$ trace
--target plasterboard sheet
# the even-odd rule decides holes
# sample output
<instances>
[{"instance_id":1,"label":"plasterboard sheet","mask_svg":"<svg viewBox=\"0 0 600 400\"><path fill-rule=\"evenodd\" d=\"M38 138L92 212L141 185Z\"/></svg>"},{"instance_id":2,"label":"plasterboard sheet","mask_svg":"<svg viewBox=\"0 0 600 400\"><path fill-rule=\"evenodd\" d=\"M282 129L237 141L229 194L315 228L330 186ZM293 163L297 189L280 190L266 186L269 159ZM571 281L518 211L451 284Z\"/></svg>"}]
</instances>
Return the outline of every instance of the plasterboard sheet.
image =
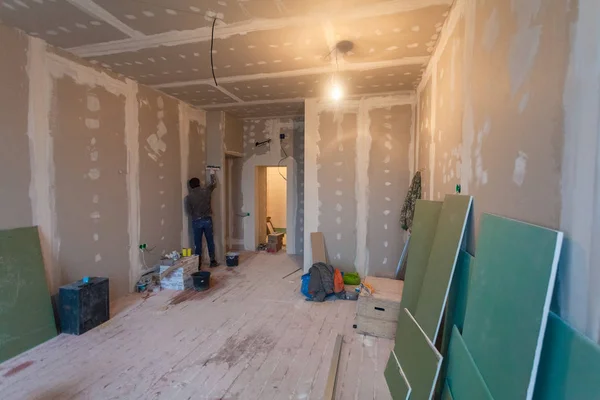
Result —
<instances>
[{"instance_id":1,"label":"plasterboard sheet","mask_svg":"<svg viewBox=\"0 0 600 400\"><path fill-rule=\"evenodd\" d=\"M410 311L415 312L427 266L428 261L436 230L439 216L442 206L442 202L422 200L417 200L413 222L411 237L409 244L407 259L407 267L404 290L401 304L402 308L406 308Z\"/></svg>"},{"instance_id":2,"label":"plasterboard sheet","mask_svg":"<svg viewBox=\"0 0 600 400\"><path fill-rule=\"evenodd\" d=\"M451 393L454 398L465 400L493 400L488 388L476 365L467 348L457 327L455 325L452 331L449 350L447 355L448 365L447 375L445 380L447 387L443 390L447 393Z\"/></svg>"},{"instance_id":3,"label":"plasterboard sheet","mask_svg":"<svg viewBox=\"0 0 600 400\"><path fill-rule=\"evenodd\" d=\"M390 354L387 365L384 371L384 375L392 398L396 400L409 400L411 389L407 379L399 365L395 354L392 350Z\"/></svg>"},{"instance_id":4,"label":"plasterboard sheet","mask_svg":"<svg viewBox=\"0 0 600 400\"><path fill-rule=\"evenodd\" d=\"M208 85L191 85L186 87L168 88L162 89L163 92L178 98L183 101L196 106L211 105L236 102L234 99L212 86Z\"/></svg>"},{"instance_id":5,"label":"plasterboard sheet","mask_svg":"<svg viewBox=\"0 0 600 400\"><path fill-rule=\"evenodd\" d=\"M275 2L260 0L241 1L235 0L204 0L200 2L192 0L172 0L162 3L158 1L139 2L118 0L95 0L98 4L105 8L123 22L135 29L145 34L153 34L179 30L190 30L210 26L215 15L222 23L229 24L250 20L256 18L282 18L318 12L322 13L343 11L349 7L353 7L375 3L371 0L354 0L336 1L323 4L323 0L280 0Z\"/></svg>"},{"instance_id":6,"label":"plasterboard sheet","mask_svg":"<svg viewBox=\"0 0 600 400\"><path fill-rule=\"evenodd\" d=\"M213 52L213 58L217 78L222 77L278 72L315 67L322 67L330 64L322 59L327 53L328 46L321 29L315 29L315 26L307 26L263 31L257 31L215 40ZM164 46L137 51L96 57L91 58L99 63L108 65L114 70L125 75L138 77L141 83L150 84L158 84L170 82L212 78L210 63L210 41L173 46Z\"/></svg>"},{"instance_id":7,"label":"plasterboard sheet","mask_svg":"<svg viewBox=\"0 0 600 400\"><path fill-rule=\"evenodd\" d=\"M312 74L303 76L291 77L279 77L239 82L222 84L222 86L235 95L245 101L266 100L271 100L291 98L316 97L321 94L324 85L327 79L327 75L320 75Z\"/></svg>"},{"instance_id":8,"label":"plasterboard sheet","mask_svg":"<svg viewBox=\"0 0 600 400\"><path fill-rule=\"evenodd\" d=\"M5 24L16 27L33 36L39 37L56 46L65 48L124 39L128 36L104 22L92 17L66 1L23 1L5 0L0 3L0 21Z\"/></svg>"},{"instance_id":9,"label":"plasterboard sheet","mask_svg":"<svg viewBox=\"0 0 600 400\"><path fill-rule=\"evenodd\" d=\"M472 196L452 195L446 195L440 214L433 243L416 309L415 317L430 340L435 341L437 337L443 311L445 307L450 286L472 201Z\"/></svg>"},{"instance_id":10,"label":"plasterboard sheet","mask_svg":"<svg viewBox=\"0 0 600 400\"><path fill-rule=\"evenodd\" d=\"M395 91L412 90L417 86L420 80L425 67L421 64L413 64L403 66L382 68L360 71L344 71L339 74L345 91L349 95L356 95Z\"/></svg>"},{"instance_id":11,"label":"plasterboard sheet","mask_svg":"<svg viewBox=\"0 0 600 400\"><path fill-rule=\"evenodd\" d=\"M295 116L304 115L304 102L292 102L290 103L251 104L244 104L229 106L222 108L211 108L211 110L225 110L232 115L238 118L254 118L277 117Z\"/></svg>"},{"instance_id":12,"label":"plasterboard sheet","mask_svg":"<svg viewBox=\"0 0 600 400\"><path fill-rule=\"evenodd\" d=\"M344 21L333 23L337 40L346 39L354 41L356 45L352 52L344 59L349 62L358 62L380 60L387 60L415 56L422 56L431 54L449 10L449 5L439 5L422 8L417 10L363 19L358 25L349 24Z\"/></svg>"},{"instance_id":13,"label":"plasterboard sheet","mask_svg":"<svg viewBox=\"0 0 600 400\"><path fill-rule=\"evenodd\" d=\"M533 399L540 400L586 400L600 395L600 382L596 373L600 370L600 346L577 331L558 316L551 312L548 321L537 380Z\"/></svg>"},{"instance_id":14,"label":"plasterboard sheet","mask_svg":"<svg viewBox=\"0 0 600 400\"><path fill-rule=\"evenodd\" d=\"M473 279L469 289L463 335L464 340L494 399L531 399L553 290L563 234L560 232L493 215L482 214Z\"/></svg>"},{"instance_id":15,"label":"plasterboard sheet","mask_svg":"<svg viewBox=\"0 0 600 400\"><path fill-rule=\"evenodd\" d=\"M406 308L400 312L399 319L399 328L396 333L395 345L393 350L399 362L400 367L404 373L412 390L410 397L412 399L431 399L437 379L442 361L442 357L410 312Z\"/></svg>"}]
</instances>

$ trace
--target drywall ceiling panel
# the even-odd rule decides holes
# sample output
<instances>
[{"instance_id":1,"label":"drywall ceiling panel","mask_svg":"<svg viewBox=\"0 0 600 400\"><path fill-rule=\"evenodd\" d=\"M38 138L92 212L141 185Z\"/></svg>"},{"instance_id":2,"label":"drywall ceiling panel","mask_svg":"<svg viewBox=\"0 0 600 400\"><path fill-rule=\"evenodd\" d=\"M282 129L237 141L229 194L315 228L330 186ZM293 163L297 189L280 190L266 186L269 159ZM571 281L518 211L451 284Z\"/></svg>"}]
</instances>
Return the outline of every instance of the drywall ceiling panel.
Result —
<instances>
[{"instance_id":1,"label":"drywall ceiling panel","mask_svg":"<svg viewBox=\"0 0 600 400\"><path fill-rule=\"evenodd\" d=\"M370 5L375 1L363 0L352 0L324 2L320 0L271 0L190 0L150 1L94 0L120 20L136 30L148 35L174 31L190 30L210 26L216 16L217 20L217 28L226 24L237 23L254 19L270 19L291 17L316 13L323 15L342 12L354 7Z\"/></svg>"},{"instance_id":2,"label":"drywall ceiling panel","mask_svg":"<svg viewBox=\"0 0 600 400\"><path fill-rule=\"evenodd\" d=\"M406 57L424 56L432 53L450 7L444 5L423 8L411 11L362 19L359 24L345 21L334 22L335 40L349 40L355 43L355 48L344 59L348 62L370 62L384 60L398 59Z\"/></svg>"},{"instance_id":3,"label":"drywall ceiling panel","mask_svg":"<svg viewBox=\"0 0 600 400\"><path fill-rule=\"evenodd\" d=\"M212 86L200 84L202 85L193 85L182 87L161 89L162 91L192 105L211 105L229 103L235 102L235 100Z\"/></svg>"},{"instance_id":4,"label":"drywall ceiling panel","mask_svg":"<svg viewBox=\"0 0 600 400\"><path fill-rule=\"evenodd\" d=\"M94 18L64 0L45 1L39 0L2 0L0 4L0 19L4 24L18 28L33 36L39 37L56 46L67 48L128 38L125 34L104 22Z\"/></svg>"},{"instance_id":5,"label":"drywall ceiling panel","mask_svg":"<svg viewBox=\"0 0 600 400\"><path fill-rule=\"evenodd\" d=\"M328 47L322 30L311 27L299 27L265 31L257 31L242 35L236 35L223 39L215 40L213 55L216 77L224 77L265 73L271 73L330 65L322 59L327 53ZM122 74L138 79L141 83L154 84L212 78L210 63L210 41L199 42L175 46L164 46L132 52L121 53L91 58L93 61Z\"/></svg>"},{"instance_id":6,"label":"drywall ceiling panel","mask_svg":"<svg viewBox=\"0 0 600 400\"><path fill-rule=\"evenodd\" d=\"M355 95L395 91L413 90L418 84L421 78L423 72L424 66L420 64L414 64L398 67L391 67L361 71L348 71L340 73L340 81L344 88L344 92L348 95Z\"/></svg>"},{"instance_id":7,"label":"drywall ceiling panel","mask_svg":"<svg viewBox=\"0 0 600 400\"><path fill-rule=\"evenodd\" d=\"M291 98L298 98L315 97L321 93L327 79L327 75L318 75L313 74L304 76L290 77L282 77L261 79L239 82L222 84L223 87L244 101L273 100Z\"/></svg>"},{"instance_id":8,"label":"drywall ceiling panel","mask_svg":"<svg viewBox=\"0 0 600 400\"><path fill-rule=\"evenodd\" d=\"M294 102L292 103L279 103L257 104L243 104L225 107L227 108L221 108L237 118L253 118L274 117L297 116L304 114L304 102ZM219 108L211 108L211 111Z\"/></svg>"}]
</instances>

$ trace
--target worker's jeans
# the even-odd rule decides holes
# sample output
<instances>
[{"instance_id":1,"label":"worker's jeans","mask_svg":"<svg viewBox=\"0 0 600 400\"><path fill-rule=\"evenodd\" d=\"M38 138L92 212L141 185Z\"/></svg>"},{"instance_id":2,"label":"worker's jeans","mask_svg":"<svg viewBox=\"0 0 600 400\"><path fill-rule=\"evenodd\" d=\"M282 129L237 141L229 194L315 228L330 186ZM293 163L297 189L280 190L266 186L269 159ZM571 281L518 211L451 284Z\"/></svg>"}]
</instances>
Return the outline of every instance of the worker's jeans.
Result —
<instances>
[{"instance_id":1,"label":"worker's jeans","mask_svg":"<svg viewBox=\"0 0 600 400\"><path fill-rule=\"evenodd\" d=\"M202 255L202 234L206 237L207 246L211 261L215 261L215 249L213 233L213 223L211 217L206 217L192 221L193 229L195 249L195 254L201 257Z\"/></svg>"}]
</instances>

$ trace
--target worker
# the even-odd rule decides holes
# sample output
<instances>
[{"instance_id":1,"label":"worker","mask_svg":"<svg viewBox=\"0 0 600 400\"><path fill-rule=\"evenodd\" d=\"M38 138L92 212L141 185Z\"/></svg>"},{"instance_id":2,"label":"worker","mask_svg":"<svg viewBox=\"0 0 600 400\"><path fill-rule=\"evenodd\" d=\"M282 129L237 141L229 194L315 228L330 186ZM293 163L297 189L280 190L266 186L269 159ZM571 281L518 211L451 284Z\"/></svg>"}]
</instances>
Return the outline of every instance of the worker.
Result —
<instances>
[{"instance_id":1,"label":"worker","mask_svg":"<svg viewBox=\"0 0 600 400\"><path fill-rule=\"evenodd\" d=\"M210 267L215 267L219 265L215 257L215 248L213 232L212 210L211 205L211 195L216 186L215 170L210 170L210 182L206 187L201 187L199 179L195 177L189 180L190 193L186 198L186 210L191 219L193 231L195 248L195 254L199 256L199 260L198 269L200 270L202 263L202 234L206 239L210 260Z\"/></svg>"}]
</instances>

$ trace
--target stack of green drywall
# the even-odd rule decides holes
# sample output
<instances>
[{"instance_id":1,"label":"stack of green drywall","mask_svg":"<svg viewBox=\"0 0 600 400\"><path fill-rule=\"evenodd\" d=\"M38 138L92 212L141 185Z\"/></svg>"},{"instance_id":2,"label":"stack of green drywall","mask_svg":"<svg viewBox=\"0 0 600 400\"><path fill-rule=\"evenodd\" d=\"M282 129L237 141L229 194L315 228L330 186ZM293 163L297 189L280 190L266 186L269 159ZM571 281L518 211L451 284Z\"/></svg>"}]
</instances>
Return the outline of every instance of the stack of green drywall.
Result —
<instances>
[{"instance_id":1,"label":"stack of green drywall","mask_svg":"<svg viewBox=\"0 0 600 400\"><path fill-rule=\"evenodd\" d=\"M466 392L473 393L476 386L481 393L489 393L492 399L528 399L532 398L546 324L563 236L560 232L496 216L483 214L472 279L469 289L462 337L457 328L453 331L448 356L448 372L445 386L455 400L474 398ZM480 375L483 381L476 379ZM477 386L473 382L483 384Z\"/></svg>"},{"instance_id":2,"label":"stack of green drywall","mask_svg":"<svg viewBox=\"0 0 600 400\"><path fill-rule=\"evenodd\" d=\"M435 202L417 202L412 234L408 252L407 270L400 316L396 333L396 342L385 373L393 399L431 399L440 368L442 357L432 343L435 339L448 293L472 200L470 196L447 195L442 205Z\"/></svg>"},{"instance_id":3,"label":"stack of green drywall","mask_svg":"<svg viewBox=\"0 0 600 400\"><path fill-rule=\"evenodd\" d=\"M0 362L7 360L57 335L51 302L46 279L38 232L36 227L0 231Z\"/></svg>"}]
</instances>

